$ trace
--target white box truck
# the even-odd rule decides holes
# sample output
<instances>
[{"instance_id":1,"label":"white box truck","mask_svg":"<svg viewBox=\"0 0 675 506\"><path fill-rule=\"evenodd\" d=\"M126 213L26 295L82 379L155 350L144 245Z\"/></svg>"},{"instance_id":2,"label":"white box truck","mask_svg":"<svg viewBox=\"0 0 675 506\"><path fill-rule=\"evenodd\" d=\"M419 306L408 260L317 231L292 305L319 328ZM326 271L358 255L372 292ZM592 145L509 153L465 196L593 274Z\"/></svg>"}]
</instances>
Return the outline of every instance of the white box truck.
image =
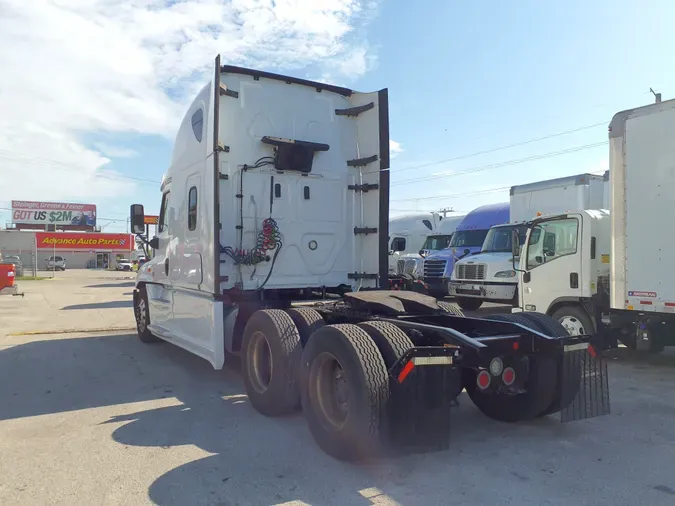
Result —
<instances>
[{"instance_id":1,"label":"white box truck","mask_svg":"<svg viewBox=\"0 0 675 506\"><path fill-rule=\"evenodd\" d=\"M269 417L300 410L318 447L338 459L364 459L394 446L414 452L448 448L450 408L463 388L480 411L493 419L512 422L560 413L564 421L606 414L609 401L594 390L594 402L580 402L590 394L586 371L591 363L607 376L602 361L590 359L589 336L570 336L548 316L531 312L488 319L465 318L457 307L418 293L380 289L388 284L389 146L387 89L371 94L286 76L221 64L217 57L212 81L203 87L189 107L179 129L170 166L162 182L158 235L145 243L155 251L154 257L139 268L132 298L140 341L147 343L168 341L222 368L226 353L239 355L245 391L252 408ZM131 205L131 228L136 235L145 232L143 205ZM346 288L350 291L332 299L326 293Z\"/></svg>"},{"instance_id":2,"label":"white box truck","mask_svg":"<svg viewBox=\"0 0 675 506\"><path fill-rule=\"evenodd\" d=\"M518 306L518 281L512 259L512 232L516 231L524 237L526 230L525 223L539 215L575 210L603 208L603 203L605 186L603 176L585 173L577 175L514 186L510 190L510 223L492 227L486 237L480 252L462 259L456 262L449 285L449 293L456 298L459 305L466 310L476 310L485 302L503 303Z\"/></svg>"},{"instance_id":3,"label":"white box truck","mask_svg":"<svg viewBox=\"0 0 675 506\"><path fill-rule=\"evenodd\" d=\"M675 99L617 113L609 125L610 165L609 174L611 210L573 212L538 218L532 222L526 239L522 247L520 309L541 311L555 318L572 333L589 334L594 333L617 338L629 347L659 352L665 346L675 344L675 272L672 267L672 253L675 249L675 239L671 232L675 196Z\"/></svg>"}]
</instances>

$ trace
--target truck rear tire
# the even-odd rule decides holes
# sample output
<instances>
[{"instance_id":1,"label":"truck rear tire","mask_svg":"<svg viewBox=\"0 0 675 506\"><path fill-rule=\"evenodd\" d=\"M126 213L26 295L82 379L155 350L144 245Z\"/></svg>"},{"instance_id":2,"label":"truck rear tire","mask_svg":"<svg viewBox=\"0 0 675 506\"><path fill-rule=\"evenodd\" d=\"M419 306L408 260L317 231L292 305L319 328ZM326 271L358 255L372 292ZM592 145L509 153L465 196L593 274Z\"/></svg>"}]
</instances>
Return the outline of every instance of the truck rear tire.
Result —
<instances>
[{"instance_id":1,"label":"truck rear tire","mask_svg":"<svg viewBox=\"0 0 675 506\"><path fill-rule=\"evenodd\" d=\"M290 316L284 311L276 309L257 310L247 322L242 339L242 370L244 386L251 405L260 413L267 416L277 416L294 411L299 404L299 395L296 377L299 367L302 350L299 332Z\"/></svg>"},{"instance_id":2,"label":"truck rear tire","mask_svg":"<svg viewBox=\"0 0 675 506\"><path fill-rule=\"evenodd\" d=\"M524 393L510 395L494 393L484 393L477 388L475 371L468 372L464 375L466 392L481 412L490 418L500 421L510 423L535 419L543 415L556 399L559 366L555 358L544 356L530 356L530 376ZM538 331L542 332L531 320L522 314L515 313L490 315L490 319L513 322Z\"/></svg>"},{"instance_id":3,"label":"truck rear tire","mask_svg":"<svg viewBox=\"0 0 675 506\"><path fill-rule=\"evenodd\" d=\"M390 322L370 321L357 325L366 332L376 345L384 361L387 371L408 351L414 346L409 337L399 328Z\"/></svg>"},{"instance_id":4,"label":"truck rear tire","mask_svg":"<svg viewBox=\"0 0 675 506\"><path fill-rule=\"evenodd\" d=\"M554 311L551 315L552 318L560 323L567 331L569 335L591 335L595 333L593 322L584 309L580 307L572 305L563 305Z\"/></svg>"},{"instance_id":5,"label":"truck rear tire","mask_svg":"<svg viewBox=\"0 0 675 506\"><path fill-rule=\"evenodd\" d=\"M380 429L389 397L388 375L384 360L374 342L363 329L351 324L326 325L313 333L302 354L302 367L307 369L308 387L302 391L302 408L310 431L317 444L323 451L339 460L362 460L377 455L381 448Z\"/></svg>"},{"instance_id":6,"label":"truck rear tire","mask_svg":"<svg viewBox=\"0 0 675 506\"><path fill-rule=\"evenodd\" d=\"M141 285L138 289L137 295L134 301L134 311L137 329L137 333L140 341L144 343L155 343L163 341L151 333L148 327L150 324L150 318L147 294L145 286Z\"/></svg>"},{"instance_id":7,"label":"truck rear tire","mask_svg":"<svg viewBox=\"0 0 675 506\"><path fill-rule=\"evenodd\" d=\"M482 306L483 302L481 299L464 297L458 297L457 300L458 305L465 311L476 311Z\"/></svg>"},{"instance_id":8,"label":"truck rear tire","mask_svg":"<svg viewBox=\"0 0 675 506\"><path fill-rule=\"evenodd\" d=\"M304 348L310 337L314 332L325 325L325 322L320 313L313 309L307 308L291 308L285 311L292 319L299 333L302 346Z\"/></svg>"},{"instance_id":9,"label":"truck rear tire","mask_svg":"<svg viewBox=\"0 0 675 506\"><path fill-rule=\"evenodd\" d=\"M445 302L446 301L437 301L439 307L445 311L445 312L450 313L457 316L463 317L465 316L463 312L457 304Z\"/></svg>"}]
</instances>

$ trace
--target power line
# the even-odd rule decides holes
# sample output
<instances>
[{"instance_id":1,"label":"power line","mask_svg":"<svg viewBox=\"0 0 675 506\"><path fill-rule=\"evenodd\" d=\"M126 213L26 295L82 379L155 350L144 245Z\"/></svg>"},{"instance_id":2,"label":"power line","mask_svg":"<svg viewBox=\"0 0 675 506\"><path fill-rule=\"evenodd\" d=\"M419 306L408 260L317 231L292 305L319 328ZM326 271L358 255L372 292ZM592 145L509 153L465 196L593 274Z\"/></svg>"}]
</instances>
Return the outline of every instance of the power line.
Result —
<instances>
[{"instance_id":1,"label":"power line","mask_svg":"<svg viewBox=\"0 0 675 506\"><path fill-rule=\"evenodd\" d=\"M607 145L606 141L597 143L584 145L566 149L523 158L509 160L492 164L474 167L460 171L447 174L440 174L408 179L399 181L389 184L393 186L431 180L441 179L498 168L525 163L530 161L539 160L581 151Z\"/></svg>"},{"instance_id":2,"label":"power line","mask_svg":"<svg viewBox=\"0 0 675 506\"><path fill-rule=\"evenodd\" d=\"M146 184L150 184L158 185L162 182L145 178L141 178L119 174L103 174L94 172L90 173L77 169L78 166L67 164L53 160L44 159L29 157L22 155L17 155L9 151L4 150L0 150L0 158L9 159L19 161L29 164L33 163L34 164L46 166L56 166L57 169L81 174L86 176L116 180L120 180L124 179Z\"/></svg>"},{"instance_id":3,"label":"power line","mask_svg":"<svg viewBox=\"0 0 675 506\"><path fill-rule=\"evenodd\" d=\"M491 153L515 147L529 144L589 129L608 124L604 121L598 123L560 132L555 133L518 142L472 153L458 156L451 158L445 159L405 168L394 170L389 169L392 174L397 174L402 172L426 167L460 160Z\"/></svg>"},{"instance_id":4,"label":"power line","mask_svg":"<svg viewBox=\"0 0 675 506\"><path fill-rule=\"evenodd\" d=\"M494 188L459 193L446 195L428 196L423 196L411 198L399 199L391 199L390 202L405 202L435 199L441 199L460 198L473 195L477 195L493 193L506 190L510 190L514 185L505 186ZM436 212L433 210L421 209L417 209L413 211L428 212ZM602 174L606 171L598 171L590 172L590 174ZM399 209L390 209L391 210L395 210L400 212L405 210ZM530 183L522 183L526 185ZM455 210L455 212L461 212L456 210Z\"/></svg>"}]
</instances>

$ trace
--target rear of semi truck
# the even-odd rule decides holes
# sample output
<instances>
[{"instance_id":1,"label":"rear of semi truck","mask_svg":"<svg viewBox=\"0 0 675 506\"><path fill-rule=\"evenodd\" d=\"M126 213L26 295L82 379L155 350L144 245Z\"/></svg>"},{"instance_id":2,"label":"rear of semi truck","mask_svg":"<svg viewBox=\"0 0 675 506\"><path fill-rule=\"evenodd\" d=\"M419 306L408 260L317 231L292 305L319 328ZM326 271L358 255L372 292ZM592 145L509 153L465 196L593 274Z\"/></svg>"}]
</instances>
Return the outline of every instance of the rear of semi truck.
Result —
<instances>
[{"instance_id":1,"label":"rear of semi truck","mask_svg":"<svg viewBox=\"0 0 675 506\"><path fill-rule=\"evenodd\" d=\"M301 409L315 442L327 453L339 459L359 460L397 449L424 451L448 448L450 410L463 388L482 413L497 420L513 422L560 413L563 420L580 419L608 412L605 365L591 355L587 336L570 336L544 314L500 315L490 319L466 318L456 306L420 294L380 289L388 282L389 155L387 90L364 94L325 84L221 64L217 57L213 81L206 85L191 104L179 129L171 165L163 181L158 235L148 242L144 237L144 213L142 205L131 206L132 229L156 254L139 269L133 298L139 339L146 343L168 341L208 360L215 369L223 367L226 353L240 356L244 387L252 408L267 416L277 416ZM590 370L601 383L588 403Z\"/></svg>"}]
</instances>

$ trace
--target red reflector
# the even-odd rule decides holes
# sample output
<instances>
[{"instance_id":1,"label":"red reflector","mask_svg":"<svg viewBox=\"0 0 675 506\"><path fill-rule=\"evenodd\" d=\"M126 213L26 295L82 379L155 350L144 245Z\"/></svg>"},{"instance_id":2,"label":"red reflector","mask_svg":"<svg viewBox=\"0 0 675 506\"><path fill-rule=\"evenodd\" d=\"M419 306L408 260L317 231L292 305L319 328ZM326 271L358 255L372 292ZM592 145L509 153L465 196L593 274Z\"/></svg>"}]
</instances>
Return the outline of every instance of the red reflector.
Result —
<instances>
[{"instance_id":1,"label":"red reflector","mask_svg":"<svg viewBox=\"0 0 675 506\"><path fill-rule=\"evenodd\" d=\"M399 383L402 383L413 369L414 368L414 364L412 360L408 361L399 374L397 379Z\"/></svg>"},{"instance_id":2,"label":"red reflector","mask_svg":"<svg viewBox=\"0 0 675 506\"><path fill-rule=\"evenodd\" d=\"M640 304L645 305L652 305L652 301L650 301L646 300L648 301L640 301Z\"/></svg>"},{"instance_id":3,"label":"red reflector","mask_svg":"<svg viewBox=\"0 0 675 506\"><path fill-rule=\"evenodd\" d=\"M519 349L519 343L514 341L512 346L514 351Z\"/></svg>"},{"instance_id":4,"label":"red reflector","mask_svg":"<svg viewBox=\"0 0 675 506\"><path fill-rule=\"evenodd\" d=\"M666 302L664 305L667 307L675 307L675 303L671 302Z\"/></svg>"},{"instance_id":5,"label":"red reflector","mask_svg":"<svg viewBox=\"0 0 675 506\"><path fill-rule=\"evenodd\" d=\"M588 348L587 349L590 356L591 354L591 357L596 358L597 356L597 352L593 346L589 344Z\"/></svg>"},{"instance_id":6,"label":"red reflector","mask_svg":"<svg viewBox=\"0 0 675 506\"><path fill-rule=\"evenodd\" d=\"M484 390L485 389L489 387L491 380L490 375L487 371L483 370L478 374L477 379L477 384L479 388Z\"/></svg>"},{"instance_id":7,"label":"red reflector","mask_svg":"<svg viewBox=\"0 0 675 506\"><path fill-rule=\"evenodd\" d=\"M507 367L502 374L502 381L503 381L505 385L509 386L514 383L515 379L515 371L512 367Z\"/></svg>"}]
</instances>

